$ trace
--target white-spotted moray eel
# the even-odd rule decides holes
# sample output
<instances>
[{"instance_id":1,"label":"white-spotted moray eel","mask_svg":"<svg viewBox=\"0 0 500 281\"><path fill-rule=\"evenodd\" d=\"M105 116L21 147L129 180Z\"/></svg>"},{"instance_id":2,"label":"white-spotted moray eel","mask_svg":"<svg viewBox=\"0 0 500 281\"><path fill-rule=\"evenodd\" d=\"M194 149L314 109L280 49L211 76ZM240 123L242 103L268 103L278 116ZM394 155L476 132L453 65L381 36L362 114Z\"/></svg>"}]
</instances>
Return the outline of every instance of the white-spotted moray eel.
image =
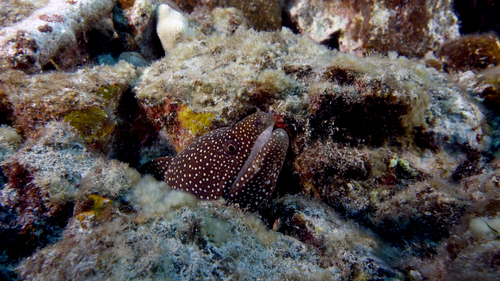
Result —
<instances>
[{"instance_id":1,"label":"white-spotted moray eel","mask_svg":"<svg viewBox=\"0 0 500 281\"><path fill-rule=\"evenodd\" d=\"M172 157L160 157L146 164L141 168L141 172L153 174L156 178L167 182L171 188L190 192L199 199L206 200L213 200L223 197L227 203L239 205L240 208L253 211L258 209L267 202L273 193L278 175L282 167L289 143L288 135L284 130L280 129L273 130L275 122L272 116L263 112L258 112L247 117L231 127L219 128L204 135L192 142L187 148L177 155Z\"/></svg>"}]
</instances>

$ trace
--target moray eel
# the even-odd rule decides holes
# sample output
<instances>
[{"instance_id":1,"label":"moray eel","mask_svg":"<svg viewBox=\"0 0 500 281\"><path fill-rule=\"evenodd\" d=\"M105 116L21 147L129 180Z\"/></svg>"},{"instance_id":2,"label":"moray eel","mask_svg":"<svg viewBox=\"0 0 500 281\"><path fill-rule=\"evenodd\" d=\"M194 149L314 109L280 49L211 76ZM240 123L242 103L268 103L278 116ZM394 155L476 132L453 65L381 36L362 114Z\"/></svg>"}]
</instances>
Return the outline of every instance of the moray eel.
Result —
<instances>
[{"instance_id":1,"label":"moray eel","mask_svg":"<svg viewBox=\"0 0 500 281\"><path fill-rule=\"evenodd\" d=\"M141 172L153 174L157 179L167 182L171 188L188 192L203 200L214 200L222 197L230 204L234 204L246 210L257 210L267 202L273 193L278 175L282 167L289 142L287 133L281 129L273 130L275 121L271 115L263 112L258 112L245 118L231 127L219 128L204 135L194 141L178 155L171 157L160 157L146 164L141 168Z\"/></svg>"}]
</instances>

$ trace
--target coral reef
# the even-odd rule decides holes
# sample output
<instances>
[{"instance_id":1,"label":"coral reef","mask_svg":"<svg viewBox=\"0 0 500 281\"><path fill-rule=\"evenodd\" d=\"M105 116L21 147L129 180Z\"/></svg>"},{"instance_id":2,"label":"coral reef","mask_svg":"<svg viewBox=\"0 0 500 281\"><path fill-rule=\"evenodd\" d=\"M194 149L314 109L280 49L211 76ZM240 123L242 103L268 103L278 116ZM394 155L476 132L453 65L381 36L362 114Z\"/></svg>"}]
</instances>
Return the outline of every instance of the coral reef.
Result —
<instances>
[{"instance_id":1,"label":"coral reef","mask_svg":"<svg viewBox=\"0 0 500 281\"><path fill-rule=\"evenodd\" d=\"M54 279L139 279L430 280L499 279L498 236L500 229L499 180L500 117L498 39L491 33L459 37L457 21L450 1L278 1L128 1L57 0L32 2L7 0L0 3L0 167L0 239L0 276L9 280ZM288 133L290 145L274 192L264 207L252 213L227 204L224 200L201 201L135 170L150 159L178 154L197 138L221 127L230 127L256 112L266 112L276 131ZM161 41L162 21L163 3L182 14L181 22L190 35L189 40L174 36L165 51ZM180 168L175 176L194 180Z\"/></svg>"}]
</instances>

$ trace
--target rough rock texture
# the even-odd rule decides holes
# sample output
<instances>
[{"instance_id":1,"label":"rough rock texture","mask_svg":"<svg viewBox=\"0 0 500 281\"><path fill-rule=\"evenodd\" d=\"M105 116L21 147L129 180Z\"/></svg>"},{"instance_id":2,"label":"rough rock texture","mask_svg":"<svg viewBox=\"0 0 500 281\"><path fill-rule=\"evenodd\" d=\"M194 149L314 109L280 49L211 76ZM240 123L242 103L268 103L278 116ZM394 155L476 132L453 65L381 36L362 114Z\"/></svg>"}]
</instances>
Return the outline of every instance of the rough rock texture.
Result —
<instances>
[{"instance_id":1,"label":"rough rock texture","mask_svg":"<svg viewBox=\"0 0 500 281\"><path fill-rule=\"evenodd\" d=\"M0 234L3 242L1 250L12 259L5 264L14 262L29 255L37 248L56 242L62 234L62 230L73 215L73 209L78 197L86 197L92 194L98 194L114 199L119 198L133 185L137 182L138 173L123 163L116 161L108 161L86 149L76 130L66 123L51 122L37 132L35 138L27 140L22 146L18 145L13 147L13 136L2 138L3 157L2 170L9 181L0 189ZM5 149L9 142L16 151Z\"/></svg>"},{"instance_id":2,"label":"rough rock texture","mask_svg":"<svg viewBox=\"0 0 500 281\"><path fill-rule=\"evenodd\" d=\"M457 39L447 41L442 45L437 53L440 57L444 64L445 69L449 72L458 71L466 71L471 70L476 72L476 73L488 67L500 65L500 44L498 38L492 33L488 34L463 36Z\"/></svg>"},{"instance_id":3,"label":"rough rock texture","mask_svg":"<svg viewBox=\"0 0 500 281\"><path fill-rule=\"evenodd\" d=\"M0 28L6 27L15 23L22 20L27 17L35 10L43 7L49 0L30 1L6 0L0 2Z\"/></svg>"},{"instance_id":4,"label":"rough rock texture","mask_svg":"<svg viewBox=\"0 0 500 281\"><path fill-rule=\"evenodd\" d=\"M483 139L484 131L478 127L485 118L476 105L469 100L464 93L443 75L425 66L402 57L385 58L377 56L366 58L358 58L354 55L331 51L314 43L306 38L292 34L288 29L272 33L261 33L242 29L230 36L217 34L205 37L202 41L188 42L177 47L145 72L135 89L139 101L149 114L151 119L180 141L184 134L199 135L203 133L191 128L187 133L180 119L187 105L196 114L214 114L210 121L199 125L210 127L214 124L227 123L256 108L274 111L276 116L291 118L300 123L310 118L308 130L303 136L312 141L330 139L355 145L368 144L379 145L389 141L402 142L396 138L413 135L418 130L422 135L433 136L424 145L451 145L460 144L482 150L489 148L488 138ZM289 128L292 138L297 134ZM458 122L457 117L465 122Z\"/></svg>"},{"instance_id":5,"label":"rough rock texture","mask_svg":"<svg viewBox=\"0 0 500 281\"><path fill-rule=\"evenodd\" d=\"M108 15L113 6L114 2L110 0L101 1L85 0L71 1L51 0L45 7L36 11L22 21L0 30L0 49L1 65L33 72L39 71L48 64L52 64L56 68L64 68L75 64L84 60L87 55L80 50L79 41L83 39L83 33L92 27L93 23Z\"/></svg>"},{"instance_id":6,"label":"rough rock texture","mask_svg":"<svg viewBox=\"0 0 500 281\"><path fill-rule=\"evenodd\" d=\"M222 8L236 8L242 12L243 16L247 18L251 27L259 31L270 31L279 29L281 26L281 0L252 0L248 1L230 0L210 0L206 1L194 0L173 0L171 1L178 5L181 10L193 15L196 19L201 19L212 10L217 7Z\"/></svg>"},{"instance_id":7,"label":"rough rock texture","mask_svg":"<svg viewBox=\"0 0 500 281\"><path fill-rule=\"evenodd\" d=\"M492 36L466 37L445 43L442 54L431 54L445 38L455 38L457 25L448 2L340 1L286 2L308 4L294 8L317 29L322 23L345 24L345 31L337 34L340 43L357 52L346 53L326 47L287 28L280 29L272 8L266 15L261 9L280 2L251 1L258 6L238 6L230 1L176 1L196 35L190 40L181 41L165 55L154 31L156 2L120 0L96 21L83 23L86 41L79 45L85 57L93 58L77 68L78 62L71 62L72 70L57 68L59 63L42 66L44 73L28 74L4 65L0 74L0 241L0 274L7 279L170 279L431 280L498 279L499 188L500 108L500 79L496 53L490 52L498 40ZM167 184L139 175L134 168L148 160L180 151L195 138L217 127L228 126L259 110L269 112L290 137L290 146L274 194L267 206L251 214L219 202L198 202L189 194L169 190ZM312 9L322 4L337 9L336 22L324 20L327 10ZM25 20L5 23L17 26L35 14L28 10L16 13ZM458 47L463 57L450 56ZM335 37L324 43L334 48ZM354 25L341 21L346 14ZM479 43L469 38L487 38ZM82 1L64 1L69 5Z\"/></svg>"},{"instance_id":8,"label":"rough rock texture","mask_svg":"<svg viewBox=\"0 0 500 281\"><path fill-rule=\"evenodd\" d=\"M33 133L40 126L52 120L66 121L78 130L87 143L92 143L98 146L105 146L110 144L113 139L111 133L115 128L118 122L117 109L124 93L130 86L138 74L134 66L122 60L117 66L105 66L83 69L74 73L51 73L29 76L19 71L6 71L0 74L0 91L6 95L8 104L12 111L10 118L16 121L12 122L27 134Z\"/></svg>"},{"instance_id":9,"label":"rough rock texture","mask_svg":"<svg viewBox=\"0 0 500 281\"><path fill-rule=\"evenodd\" d=\"M499 186L497 178L499 174L497 159L493 165L496 170L485 172L480 175L471 177L461 182L456 193L463 198L469 198L468 202L472 204L468 208L468 213L459 217L457 225L452 231L449 237L436 246L433 255L424 257L420 256L407 256L400 264L417 279L446 280L469 280L473 279L494 280L499 278L498 261L498 231L500 227L500 222L498 214L498 197L496 193Z\"/></svg>"},{"instance_id":10,"label":"rough rock texture","mask_svg":"<svg viewBox=\"0 0 500 281\"><path fill-rule=\"evenodd\" d=\"M396 259L396 251L380 240L374 238L373 233L353 223L342 220L334 211L326 205L315 201L304 199L298 196L286 196L272 203L268 210L270 213L265 216L276 220L268 222L273 225L273 230L295 237L313 248L318 253L319 259L318 263L324 266L338 267L340 279L362 279L365 275L375 279L399 279L404 277L399 270L391 268L388 264L392 258Z\"/></svg>"},{"instance_id":11,"label":"rough rock texture","mask_svg":"<svg viewBox=\"0 0 500 281\"><path fill-rule=\"evenodd\" d=\"M169 278L176 280L209 279L258 279L262 278L279 279L313 279L321 280L338 278L340 269L335 265L323 266L317 263L318 257L316 253L294 238L267 230L259 219L251 215L246 215L236 208L228 207L218 202L204 202L196 206L196 201L181 192L170 191L178 195L170 195L167 187L151 178L144 178L135 188L131 194L130 201L133 207L143 211L123 213L118 205L107 207L107 214L72 220L66 229L62 241L38 252L23 262L18 269L22 278L29 279L41 276L57 279L114 279L127 280L139 278L144 279ZM154 206L154 212L144 212L144 208L150 209ZM161 201L153 196L160 195Z\"/></svg>"},{"instance_id":12,"label":"rough rock texture","mask_svg":"<svg viewBox=\"0 0 500 281\"><path fill-rule=\"evenodd\" d=\"M353 1L287 0L285 4L285 12L289 20L288 25L307 35L317 42L334 47L346 52L357 51L365 53L376 52L385 54L390 51L394 51L401 55L409 57L423 57L427 52L437 50L440 44L449 39L453 39L459 37L457 19L452 9L452 1L434 1L426 0L409 2L403 1L382 1L360 0Z\"/></svg>"}]
</instances>

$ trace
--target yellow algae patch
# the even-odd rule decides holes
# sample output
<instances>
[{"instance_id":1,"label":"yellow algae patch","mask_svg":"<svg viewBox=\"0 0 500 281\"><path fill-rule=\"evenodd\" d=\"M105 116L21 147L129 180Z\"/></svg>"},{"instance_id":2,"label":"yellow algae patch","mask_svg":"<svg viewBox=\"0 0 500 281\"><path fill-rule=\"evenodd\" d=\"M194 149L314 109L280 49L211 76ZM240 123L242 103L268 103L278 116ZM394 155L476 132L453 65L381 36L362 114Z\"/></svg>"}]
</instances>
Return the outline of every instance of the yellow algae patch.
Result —
<instances>
[{"instance_id":1,"label":"yellow algae patch","mask_svg":"<svg viewBox=\"0 0 500 281\"><path fill-rule=\"evenodd\" d=\"M76 218L81 222L92 219L96 218L96 219L100 218L103 213L107 210L113 207L114 204L112 200L96 195L91 195L87 198L86 203L90 206L87 206L87 210L80 213L76 215Z\"/></svg>"},{"instance_id":2,"label":"yellow algae patch","mask_svg":"<svg viewBox=\"0 0 500 281\"><path fill-rule=\"evenodd\" d=\"M190 133L194 135L202 135L208 132L211 126L212 121L215 115L211 113L195 113L187 106L180 106L177 113L178 119L182 128L189 130Z\"/></svg>"}]
</instances>

